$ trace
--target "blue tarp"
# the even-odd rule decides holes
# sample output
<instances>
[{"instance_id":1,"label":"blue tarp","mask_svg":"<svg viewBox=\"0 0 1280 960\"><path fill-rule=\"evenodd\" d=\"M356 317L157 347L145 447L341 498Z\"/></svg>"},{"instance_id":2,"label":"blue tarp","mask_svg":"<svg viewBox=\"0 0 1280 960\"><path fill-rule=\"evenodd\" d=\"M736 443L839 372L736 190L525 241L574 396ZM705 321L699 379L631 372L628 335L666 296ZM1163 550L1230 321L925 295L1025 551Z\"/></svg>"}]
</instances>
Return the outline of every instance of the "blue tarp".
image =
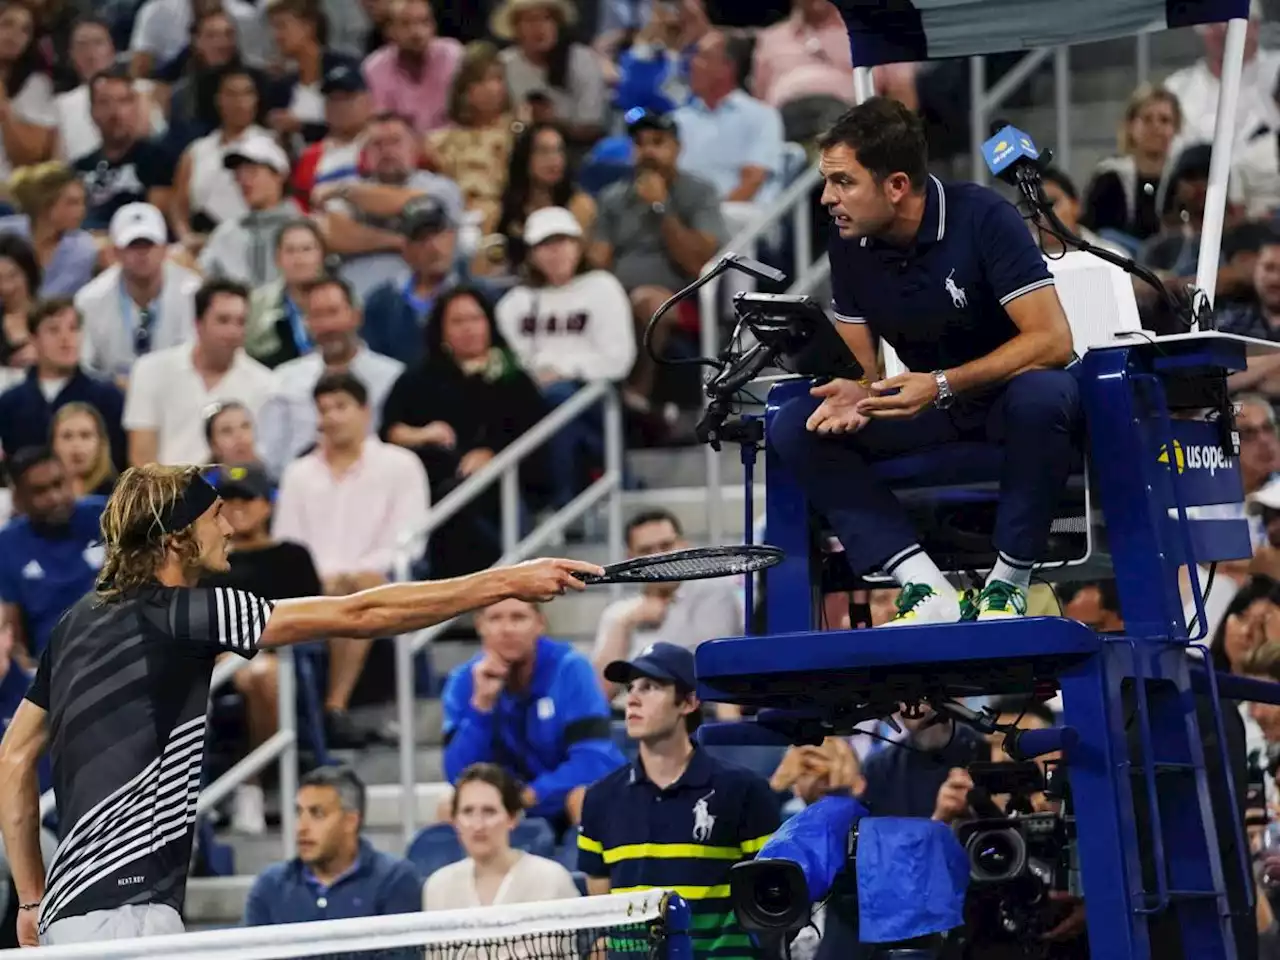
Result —
<instances>
[{"instance_id":1,"label":"blue tarp","mask_svg":"<svg viewBox=\"0 0 1280 960\"><path fill-rule=\"evenodd\" d=\"M1156 25L1166 29L1247 17L1250 0L1014 0L832 0L841 11L849 31L854 63L860 66L986 54L1102 40L1140 33Z\"/></svg>"}]
</instances>

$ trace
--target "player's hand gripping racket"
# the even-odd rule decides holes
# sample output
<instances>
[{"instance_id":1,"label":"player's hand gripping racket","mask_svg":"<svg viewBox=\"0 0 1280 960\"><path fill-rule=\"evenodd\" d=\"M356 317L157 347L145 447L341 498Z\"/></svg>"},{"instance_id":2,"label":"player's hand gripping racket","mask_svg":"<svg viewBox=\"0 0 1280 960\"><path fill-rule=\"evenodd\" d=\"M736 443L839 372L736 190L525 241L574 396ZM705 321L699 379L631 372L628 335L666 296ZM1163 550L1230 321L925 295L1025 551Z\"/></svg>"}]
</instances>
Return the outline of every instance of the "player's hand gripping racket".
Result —
<instances>
[{"instance_id":1,"label":"player's hand gripping racket","mask_svg":"<svg viewBox=\"0 0 1280 960\"><path fill-rule=\"evenodd\" d=\"M732 546L699 547L661 553L637 558L605 566L603 576L576 572L574 576L588 584L673 582L750 574L776 565L784 559L785 553L776 547L764 545L740 545Z\"/></svg>"}]
</instances>

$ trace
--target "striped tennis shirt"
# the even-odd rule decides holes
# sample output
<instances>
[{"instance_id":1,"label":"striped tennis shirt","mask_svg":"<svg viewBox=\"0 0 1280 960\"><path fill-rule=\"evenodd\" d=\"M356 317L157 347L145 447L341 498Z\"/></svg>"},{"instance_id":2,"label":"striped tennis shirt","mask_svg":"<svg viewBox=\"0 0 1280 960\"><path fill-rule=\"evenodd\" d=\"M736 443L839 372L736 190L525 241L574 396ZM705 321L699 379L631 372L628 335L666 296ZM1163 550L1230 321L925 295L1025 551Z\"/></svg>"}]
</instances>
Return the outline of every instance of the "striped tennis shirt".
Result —
<instances>
[{"instance_id":1,"label":"striped tennis shirt","mask_svg":"<svg viewBox=\"0 0 1280 960\"><path fill-rule=\"evenodd\" d=\"M249 659L253 657L273 606L252 593L226 588L173 588L156 585L136 589L106 603L91 593L73 605L53 630L27 698L46 711L61 840L48 872L39 925L40 933L59 920L127 905L161 904L182 912L201 780L208 696L215 658L228 651Z\"/></svg>"},{"instance_id":2,"label":"striped tennis shirt","mask_svg":"<svg viewBox=\"0 0 1280 960\"><path fill-rule=\"evenodd\" d=\"M662 790L648 779L640 759L611 773L587 789L578 842L578 868L593 878L608 878L613 893L656 888L674 891L687 901L693 914L693 943L695 955L702 960L758 957L759 952L737 922L730 900L729 871L734 864L753 858L779 824L779 804L767 781L749 770L719 762L701 749L696 749L682 777ZM624 952L614 945L610 953Z\"/></svg>"}]
</instances>

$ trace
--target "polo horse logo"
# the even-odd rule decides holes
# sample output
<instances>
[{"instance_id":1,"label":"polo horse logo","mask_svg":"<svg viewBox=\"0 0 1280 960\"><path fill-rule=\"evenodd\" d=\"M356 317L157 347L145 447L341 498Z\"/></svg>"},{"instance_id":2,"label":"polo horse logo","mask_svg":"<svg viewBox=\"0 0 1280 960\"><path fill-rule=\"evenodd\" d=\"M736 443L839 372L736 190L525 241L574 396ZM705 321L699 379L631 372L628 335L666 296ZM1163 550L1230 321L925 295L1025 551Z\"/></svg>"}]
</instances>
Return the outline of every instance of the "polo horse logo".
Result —
<instances>
[{"instance_id":1,"label":"polo horse logo","mask_svg":"<svg viewBox=\"0 0 1280 960\"><path fill-rule=\"evenodd\" d=\"M965 291L954 282L954 267L944 281L946 291L950 296L955 308L960 309L967 307L967 296Z\"/></svg>"},{"instance_id":2,"label":"polo horse logo","mask_svg":"<svg viewBox=\"0 0 1280 960\"><path fill-rule=\"evenodd\" d=\"M717 818L709 812L708 806L710 798L715 794L713 790L695 802L693 812L695 821L692 835L695 842L704 843L710 838Z\"/></svg>"}]
</instances>

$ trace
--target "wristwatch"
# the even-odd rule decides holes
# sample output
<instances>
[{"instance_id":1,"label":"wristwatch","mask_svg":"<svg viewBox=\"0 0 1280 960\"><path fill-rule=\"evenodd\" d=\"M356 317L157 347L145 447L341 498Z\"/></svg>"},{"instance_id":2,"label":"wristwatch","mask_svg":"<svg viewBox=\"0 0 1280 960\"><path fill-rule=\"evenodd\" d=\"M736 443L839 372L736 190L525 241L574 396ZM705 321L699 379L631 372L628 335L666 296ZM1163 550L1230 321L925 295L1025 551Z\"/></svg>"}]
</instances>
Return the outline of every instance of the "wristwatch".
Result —
<instances>
[{"instance_id":1,"label":"wristwatch","mask_svg":"<svg viewBox=\"0 0 1280 960\"><path fill-rule=\"evenodd\" d=\"M955 400L955 396L944 371L938 370L932 373L937 387L937 395L934 402L935 407L944 410L952 406Z\"/></svg>"},{"instance_id":2,"label":"wristwatch","mask_svg":"<svg viewBox=\"0 0 1280 960\"><path fill-rule=\"evenodd\" d=\"M658 201L651 204L651 211L660 216L666 215L666 203Z\"/></svg>"}]
</instances>

